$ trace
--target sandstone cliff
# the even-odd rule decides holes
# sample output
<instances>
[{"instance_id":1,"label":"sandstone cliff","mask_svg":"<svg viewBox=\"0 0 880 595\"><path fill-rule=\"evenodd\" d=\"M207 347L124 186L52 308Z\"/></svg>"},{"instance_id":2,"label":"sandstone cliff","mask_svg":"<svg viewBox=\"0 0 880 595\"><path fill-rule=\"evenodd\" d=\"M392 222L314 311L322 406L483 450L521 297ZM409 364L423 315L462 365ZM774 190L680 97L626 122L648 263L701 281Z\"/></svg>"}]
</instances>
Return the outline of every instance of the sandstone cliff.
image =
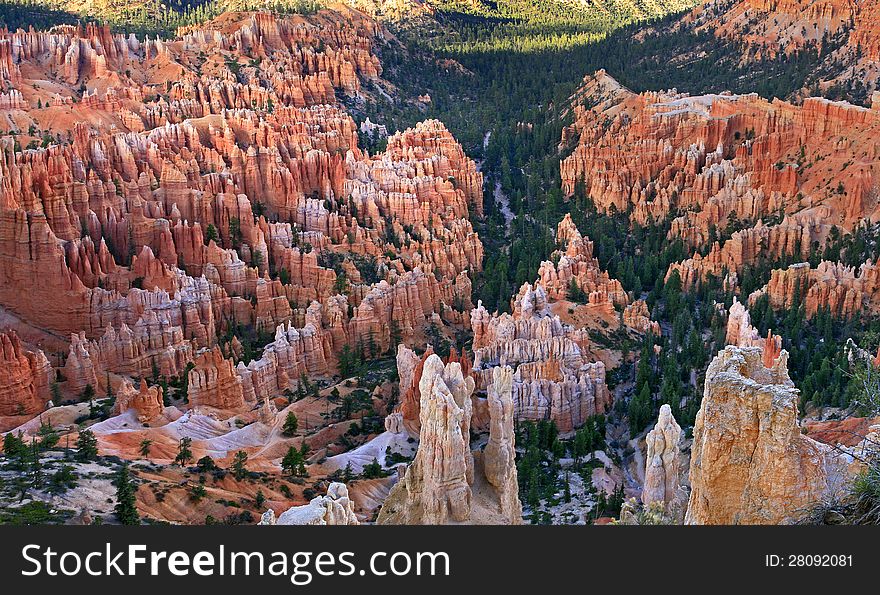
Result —
<instances>
[{"instance_id":1,"label":"sandstone cliff","mask_svg":"<svg viewBox=\"0 0 880 595\"><path fill-rule=\"evenodd\" d=\"M770 368L763 366L761 348L727 346L710 364L706 374L704 398L695 423L690 468L691 491L686 518L687 524L777 524L792 521L806 507L833 494L844 486L849 461L846 456L801 434L797 421L798 392L787 374L787 354L784 350Z\"/></svg>"},{"instance_id":2,"label":"sandstone cliff","mask_svg":"<svg viewBox=\"0 0 880 595\"><path fill-rule=\"evenodd\" d=\"M769 283L749 296L749 302L754 303L761 295L766 295L773 309L781 310L793 307L796 299L800 299L805 308L806 317L811 318L821 310L826 310L833 316L839 318L849 318L867 311L877 313L880 309L880 268L869 260L860 266L858 271L842 264L825 261L820 262L816 268L811 268L809 263L798 263L787 268L773 270Z\"/></svg>"},{"instance_id":3,"label":"sandstone cliff","mask_svg":"<svg viewBox=\"0 0 880 595\"><path fill-rule=\"evenodd\" d=\"M849 231L862 219L878 215L876 202L871 199L880 178L880 146L876 141L880 123L880 111L818 98L808 98L800 105L748 95L719 94L692 96L675 91L631 93L602 71L586 77L582 88L573 96L574 124L563 132L562 147L575 146L560 166L564 189L571 195L579 184L600 210L632 211L632 218L641 224L660 220L675 210L682 213L673 220L670 237L679 237L692 247L712 246L707 256L697 252L691 260L673 264L688 289L712 275L734 288L737 274L760 258L798 257L805 259L814 243L823 244L830 230L831 220ZM837 141L842 134L850 141L844 145Z\"/></svg>"},{"instance_id":4,"label":"sandstone cliff","mask_svg":"<svg viewBox=\"0 0 880 595\"><path fill-rule=\"evenodd\" d=\"M194 400L224 408L277 396L301 377L333 374L340 350L369 345L377 354L391 348L395 334L410 344L421 342L429 324L465 325L472 305L469 272L480 270L484 249L469 220L482 214L482 176L444 125L432 119L390 136L386 151L371 155L359 148L356 124L335 95L366 96L384 83L375 45L388 41L386 29L362 13L340 5L313 15L228 13L206 24L181 29L175 39L142 41L95 25L56 28L50 33L35 31L0 32L0 110L10 115L0 126L41 147L22 152L9 136L0 142L0 304L27 323L71 339L64 367L65 393L80 394L86 385L101 387L110 373L128 377L178 377L194 362ZM259 359L236 365L196 358L242 327L276 335Z\"/></svg>"}]
</instances>

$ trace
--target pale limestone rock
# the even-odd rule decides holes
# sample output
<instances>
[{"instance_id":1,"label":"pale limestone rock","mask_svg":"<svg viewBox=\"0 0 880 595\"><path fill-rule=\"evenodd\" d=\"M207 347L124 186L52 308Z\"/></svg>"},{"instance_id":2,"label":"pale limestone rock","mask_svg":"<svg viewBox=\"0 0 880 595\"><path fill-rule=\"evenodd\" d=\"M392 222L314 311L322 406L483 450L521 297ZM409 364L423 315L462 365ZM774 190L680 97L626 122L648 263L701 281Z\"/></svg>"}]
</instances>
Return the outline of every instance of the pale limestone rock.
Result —
<instances>
[{"instance_id":1,"label":"pale limestone rock","mask_svg":"<svg viewBox=\"0 0 880 595\"><path fill-rule=\"evenodd\" d=\"M498 366L510 365L514 371L512 391L516 419L534 421L549 419L555 423L561 435L569 436L592 415L604 413L611 405L611 395L605 383L605 367L602 361L592 361L587 352L589 337L587 331L563 324L559 317L551 312L544 287L525 283L514 300L513 314L490 316L481 304L470 314L474 335L474 375L478 389L485 390L492 383L492 370Z\"/></svg>"},{"instance_id":2,"label":"pale limestone rock","mask_svg":"<svg viewBox=\"0 0 880 595\"><path fill-rule=\"evenodd\" d=\"M276 516L273 509L270 509L261 515L261 519L257 525L273 525L277 524Z\"/></svg>"},{"instance_id":3,"label":"pale limestone rock","mask_svg":"<svg viewBox=\"0 0 880 595\"><path fill-rule=\"evenodd\" d=\"M403 422L403 415L397 411L386 416L385 421L385 430L393 434L401 434L406 432Z\"/></svg>"},{"instance_id":4,"label":"pale limestone rock","mask_svg":"<svg viewBox=\"0 0 880 595\"><path fill-rule=\"evenodd\" d=\"M264 514L260 524L292 525L358 525L359 523L355 514L353 504L349 496L347 487L344 483L332 482L325 496L319 496L311 500L307 505L292 507L277 517L274 523L270 521L274 516L274 511L270 510ZM263 519L269 521L264 523Z\"/></svg>"},{"instance_id":5,"label":"pale limestone rock","mask_svg":"<svg viewBox=\"0 0 880 595\"><path fill-rule=\"evenodd\" d=\"M513 370L508 366L493 368L493 383L488 390L488 403L490 419L489 432L489 440L483 453L483 462L484 472L489 483L495 487L500 499L502 514L509 518L520 518L522 514L522 507L518 497L518 485L515 461L514 416L512 394Z\"/></svg>"},{"instance_id":6,"label":"pale limestone rock","mask_svg":"<svg viewBox=\"0 0 880 595\"><path fill-rule=\"evenodd\" d=\"M471 396L475 386L473 378L463 375L460 362L444 363L435 353L425 359L419 384L420 400L420 443L415 458L389 496L378 517L378 524L521 524L521 513L517 493L516 474L514 465L513 406L510 397L512 370L507 367L498 370L498 386L492 390L490 446L475 458L469 446L472 406Z\"/></svg>"},{"instance_id":7,"label":"pale limestone rock","mask_svg":"<svg viewBox=\"0 0 880 595\"><path fill-rule=\"evenodd\" d=\"M674 418L669 404L662 404L657 423L646 437L647 453L646 460L645 481L642 493L642 503L646 506L656 502L669 511L682 511L687 498L680 481L680 442L682 430Z\"/></svg>"}]
</instances>

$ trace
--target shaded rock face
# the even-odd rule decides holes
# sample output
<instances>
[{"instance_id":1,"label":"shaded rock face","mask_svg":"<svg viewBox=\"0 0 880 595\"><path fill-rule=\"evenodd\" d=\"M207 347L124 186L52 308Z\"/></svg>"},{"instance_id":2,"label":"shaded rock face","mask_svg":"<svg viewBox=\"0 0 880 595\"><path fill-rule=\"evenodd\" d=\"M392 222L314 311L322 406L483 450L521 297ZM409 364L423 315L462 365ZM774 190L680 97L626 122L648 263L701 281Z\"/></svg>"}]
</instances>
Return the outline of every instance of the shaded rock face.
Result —
<instances>
[{"instance_id":1,"label":"shaded rock face","mask_svg":"<svg viewBox=\"0 0 880 595\"><path fill-rule=\"evenodd\" d=\"M817 442L801 434L797 421L798 392L787 374L787 354L784 350L770 368L763 366L761 348L728 346L717 355L707 369L704 396L695 424L689 476L691 491L686 518L687 524L778 524L792 521L806 507L837 492L845 485L850 459L829 446Z\"/></svg>"},{"instance_id":2,"label":"shaded rock face","mask_svg":"<svg viewBox=\"0 0 880 595\"><path fill-rule=\"evenodd\" d=\"M478 466L470 449L471 395L474 389L473 378L463 375L459 361L445 364L435 353L425 360L420 385L420 437L418 450L412 463L407 468L403 479L394 487L378 517L379 524L521 524L521 507L519 503L514 460L513 409L510 392L513 371L509 368L499 369L497 391L493 387L490 408L490 439L485 451L478 455Z\"/></svg>"},{"instance_id":3,"label":"shaded rock face","mask_svg":"<svg viewBox=\"0 0 880 595\"><path fill-rule=\"evenodd\" d=\"M551 312L544 287L525 283L514 300L514 313L490 316L480 303L471 313L471 322L474 333L474 375L478 389L485 389L493 382L493 368L507 365L514 369L512 388L515 418L519 420L552 420L564 436L583 425L589 416L605 412L611 406L611 396L605 384L605 365L600 361L592 362L585 352L589 342L588 332L564 324Z\"/></svg>"},{"instance_id":4,"label":"shaded rock face","mask_svg":"<svg viewBox=\"0 0 880 595\"><path fill-rule=\"evenodd\" d=\"M273 509L262 515L259 525L356 525L360 524L354 512L354 507L345 484L337 482L333 482L328 486L327 495L315 497L307 505L293 507L282 513L276 518Z\"/></svg>"},{"instance_id":5,"label":"shaded rock face","mask_svg":"<svg viewBox=\"0 0 880 595\"><path fill-rule=\"evenodd\" d=\"M657 423L646 437L647 452L646 461L645 480L642 492L642 502L646 507L657 501L667 512L674 513L676 517L683 512L688 496L681 485L680 442L683 431L673 416L669 404L663 404L660 409Z\"/></svg>"},{"instance_id":6,"label":"shaded rock face","mask_svg":"<svg viewBox=\"0 0 880 595\"><path fill-rule=\"evenodd\" d=\"M24 348L17 334L13 331L0 333L0 416L12 416L32 414L42 411L51 397L50 386L55 374L51 365L42 350L31 351Z\"/></svg>"}]
</instances>

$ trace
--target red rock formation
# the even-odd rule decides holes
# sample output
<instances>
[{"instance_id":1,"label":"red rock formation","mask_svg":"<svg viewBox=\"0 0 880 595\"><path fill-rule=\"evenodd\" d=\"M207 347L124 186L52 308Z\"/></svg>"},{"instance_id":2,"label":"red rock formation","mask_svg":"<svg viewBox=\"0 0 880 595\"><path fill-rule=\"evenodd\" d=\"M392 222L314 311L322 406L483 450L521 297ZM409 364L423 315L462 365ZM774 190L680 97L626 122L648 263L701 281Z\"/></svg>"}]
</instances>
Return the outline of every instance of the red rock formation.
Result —
<instances>
[{"instance_id":1,"label":"red rock formation","mask_svg":"<svg viewBox=\"0 0 880 595\"><path fill-rule=\"evenodd\" d=\"M54 378L54 371L42 350L31 351L24 349L18 336L14 331L0 333L0 387L0 415L5 416L27 415L42 411L50 398L50 385Z\"/></svg>"},{"instance_id":2,"label":"red rock formation","mask_svg":"<svg viewBox=\"0 0 880 595\"><path fill-rule=\"evenodd\" d=\"M538 279L535 284L543 287L548 297L555 300L567 299L573 284L589 298L589 303L594 307L608 309L613 316L614 306L628 306L629 299L618 280L611 278L607 272L601 270L598 261L593 255L593 244L589 239L582 236L572 220L570 214L566 214L562 221L557 226L556 243L564 248L551 254L551 260L542 262L538 271Z\"/></svg>"},{"instance_id":3,"label":"red rock formation","mask_svg":"<svg viewBox=\"0 0 880 595\"><path fill-rule=\"evenodd\" d=\"M661 330L658 322L651 320L649 311L645 300L636 300L625 308L623 314L623 324L627 327L641 333L650 333L656 336L660 336Z\"/></svg>"},{"instance_id":4,"label":"red rock formation","mask_svg":"<svg viewBox=\"0 0 880 595\"><path fill-rule=\"evenodd\" d=\"M726 344L742 347L759 347L762 351L762 363L767 368L772 368L780 356L782 349L782 337L773 334L769 328L766 337L762 337L756 328L751 325L750 314L743 304L735 298L729 312L726 333Z\"/></svg>"},{"instance_id":5,"label":"red rock formation","mask_svg":"<svg viewBox=\"0 0 880 595\"><path fill-rule=\"evenodd\" d=\"M244 397L242 381L236 371L232 361L224 357L218 346L199 355L195 360L195 367L189 371L187 393L193 406L206 406L224 410L236 409L244 405Z\"/></svg>"},{"instance_id":6,"label":"red rock formation","mask_svg":"<svg viewBox=\"0 0 880 595\"><path fill-rule=\"evenodd\" d=\"M401 480L396 484L379 513L377 520L378 524L522 524L522 511L518 496L515 456L513 409L511 390L513 371L508 367L496 367L490 395L490 438L485 450L476 456L470 449L470 429L474 380L463 373L460 362L443 363L435 353L427 358L419 385L420 399L420 434L418 452Z\"/></svg>"},{"instance_id":7,"label":"red rock formation","mask_svg":"<svg viewBox=\"0 0 880 595\"><path fill-rule=\"evenodd\" d=\"M807 317L811 318L821 310L828 310L834 317L848 318L866 311L875 312L880 311L880 269L869 260L859 267L859 271L841 264L823 261L813 270L808 263L795 264L786 269L779 269L772 271L770 280L765 287L753 293L749 298L751 304L765 294L775 310L790 308L797 296L804 304Z\"/></svg>"},{"instance_id":8,"label":"red rock formation","mask_svg":"<svg viewBox=\"0 0 880 595\"><path fill-rule=\"evenodd\" d=\"M198 349L213 348L221 335L238 326L283 330L261 359L239 367L245 395L274 396L302 374L326 374L334 370L336 353L346 346L372 345L385 352L396 332L406 341L420 340L428 324L466 325L471 293L469 273L480 269L484 250L468 218L482 214L482 176L446 128L433 119L391 136L386 152L370 156L358 148L356 124L337 101L336 93L370 95L360 84L382 74L373 44L386 37L385 29L361 13L342 6L313 15L227 14L205 25L182 29L176 39L139 41L98 26L56 28L51 34L37 31L0 32L1 108L22 113L58 142L37 150L15 151L12 142L0 142L0 303L30 324L74 338L65 368L69 392L104 383L105 374L178 376ZM57 80L51 91L34 81Z\"/></svg>"},{"instance_id":9,"label":"red rock formation","mask_svg":"<svg viewBox=\"0 0 880 595\"><path fill-rule=\"evenodd\" d=\"M673 208L685 212L673 221L671 233L695 247L708 244L721 235L732 218L750 225L723 244L715 244L709 254L676 265L687 288L710 274L723 279L758 258L797 255L805 258L813 242L824 242L832 221L848 230L864 218L879 216L876 203L869 198L880 180L880 111L810 97L799 106L776 100L769 102L755 95L708 95L691 97L674 91L632 94L602 71L585 78L585 84L573 98L576 122L562 134L563 147L577 143L572 153L560 164L564 189L571 194L582 180L584 191L600 209L633 210L633 218L641 224L664 218ZM761 226L760 220L781 217L782 222ZM848 144L837 142L845 134Z\"/></svg>"},{"instance_id":10,"label":"red rock formation","mask_svg":"<svg viewBox=\"0 0 880 595\"><path fill-rule=\"evenodd\" d=\"M120 414L133 409L138 420L145 424L161 416L164 411L164 407L162 391L159 386L149 387L143 378L139 386L139 390L135 390L131 383L125 381L117 395L114 407L114 414Z\"/></svg>"},{"instance_id":11,"label":"red rock formation","mask_svg":"<svg viewBox=\"0 0 880 595\"><path fill-rule=\"evenodd\" d=\"M245 399L251 401L271 397L295 385L304 374L308 378L329 374L330 370L331 346L332 340L330 335L315 323L320 320L320 307L310 309L306 325L298 330L289 324L277 326L274 341L266 346L260 359L251 362L246 365L241 361L235 370L241 378Z\"/></svg>"},{"instance_id":12,"label":"red rock formation","mask_svg":"<svg viewBox=\"0 0 880 595\"><path fill-rule=\"evenodd\" d=\"M870 89L876 88L880 74L880 36L880 4L874 0L851 2L840 0L739 0L732 2L714 0L700 5L682 19L682 23L692 26L699 30L712 30L717 37L730 40L740 46L743 62L773 57L780 52L790 54L810 46L823 50L815 71L823 73L822 88L837 84L848 85L856 80ZM846 41L842 46L831 51L822 47L840 37Z\"/></svg>"}]
</instances>

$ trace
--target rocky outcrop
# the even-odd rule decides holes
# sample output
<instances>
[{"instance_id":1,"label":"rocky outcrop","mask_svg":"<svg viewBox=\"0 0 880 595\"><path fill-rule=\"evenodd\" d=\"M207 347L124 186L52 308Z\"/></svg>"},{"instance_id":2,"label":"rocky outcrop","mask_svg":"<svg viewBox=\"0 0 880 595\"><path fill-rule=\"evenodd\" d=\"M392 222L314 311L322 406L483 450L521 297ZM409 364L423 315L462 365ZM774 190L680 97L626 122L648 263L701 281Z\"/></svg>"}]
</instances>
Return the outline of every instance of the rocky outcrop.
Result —
<instances>
[{"instance_id":1,"label":"rocky outcrop","mask_svg":"<svg viewBox=\"0 0 880 595\"><path fill-rule=\"evenodd\" d=\"M651 319L647 304L644 300L636 300L624 308L623 317L623 322L626 327L643 334L650 333L655 336L659 336L661 332L659 323Z\"/></svg>"},{"instance_id":2,"label":"rocky outcrop","mask_svg":"<svg viewBox=\"0 0 880 595\"><path fill-rule=\"evenodd\" d=\"M180 377L197 355L244 328L259 334L277 332L259 360L239 363L232 374L228 363L202 364L194 375L195 402L221 407L276 397L299 378L331 374L341 349L370 347L377 353L397 346L391 342L421 343L430 324L463 325L472 306L470 273L481 269L484 249L469 219L482 214L482 175L441 121L429 120L389 136L386 150L372 155L358 147L357 127L336 94L367 98L383 85L375 43L395 43L382 26L359 11L339 5L310 16L231 12L201 25L180 29L175 39L141 41L95 25L0 33L0 104L17 114L0 128L30 119L34 126L17 141L48 145L21 152L10 137L0 142L0 304L29 324L72 339L64 371L66 393L78 394L89 384L96 388L112 373L128 377ZM201 376L202 368L221 370L222 374ZM222 380L226 388L208 386Z\"/></svg>"},{"instance_id":3,"label":"rocky outcrop","mask_svg":"<svg viewBox=\"0 0 880 595\"><path fill-rule=\"evenodd\" d=\"M261 357L248 363L239 362L235 370L240 377L245 400L251 402L266 398L271 398L289 388L294 388L302 376L309 378L328 374L330 370L329 360L332 356L332 337L319 325L320 315L320 305L316 301L306 314L306 324L301 328L295 328L291 323L279 325L275 333L275 339L265 347Z\"/></svg>"},{"instance_id":4,"label":"rocky outcrop","mask_svg":"<svg viewBox=\"0 0 880 595\"><path fill-rule=\"evenodd\" d=\"M535 284L542 287L550 299L559 300L571 298L572 289L575 288L588 298L588 306L613 316L615 306L623 307L629 305L629 298L618 280L611 278L607 272L601 270L598 260L593 256L593 244L589 239L582 236L572 220L570 214L566 214L557 227L556 242L562 248L551 255L551 260L542 262L538 271L538 279Z\"/></svg>"},{"instance_id":5,"label":"rocky outcrop","mask_svg":"<svg viewBox=\"0 0 880 595\"><path fill-rule=\"evenodd\" d=\"M687 493L681 484L681 456L680 443L683 431L673 416L669 404L663 404L660 409L657 423L646 437L647 452L646 459L645 479L641 497L643 504L647 507L654 503L659 503L667 513L679 518L683 515L687 500Z\"/></svg>"},{"instance_id":6,"label":"rocky outcrop","mask_svg":"<svg viewBox=\"0 0 880 595\"><path fill-rule=\"evenodd\" d=\"M804 305L806 316L810 319L821 310L826 310L836 318L849 318L867 311L880 313L880 268L869 260L860 266L858 271L842 264L825 261L820 262L816 268L811 268L809 263L800 263L792 265L785 269L772 270L770 280L766 286L749 296L750 305L754 303L762 296L766 295L772 308L777 311L794 307L797 299Z\"/></svg>"},{"instance_id":7,"label":"rocky outcrop","mask_svg":"<svg viewBox=\"0 0 880 595\"><path fill-rule=\"evenodd\" d=\"M564 324L551 312L545 291L541 285L535 288L526 282L514 300L514 313L490 316L481 304L471 312L471 320L474 336L474 375L478 389L485 390L493 381L493 369L499 366L511 366L514 371L512 390L516 420L552 420L562 435L568 435L583 424L589 416L605 412L611 406L611 396L605 384L605 367L602 361L592 361L586 352L589 341L587 333Z\"/></svg>"},{"instance_id":8,"label":"rocky outcrop","mask_svg":"<svg viewBox=\"0 0 880 595\"><path fill-rule=\"evenodd\" d=\"M463 375L460 362L444 363L435 353L425 360L420 385L420 434L418 451L413 461L407 468L403 479L396 484L378 515L379 524L521 524L521 508L518 501L513 453L512 410L508 388L512 371L508 368L498 373L499 385L493 392L491 446L476 459L470 448L471 397L475 386L472 377Z\"/></svg>"},{"instance_id":9,"label":"rocky outcrop","mask_svg":"<svg viewBox=\"0 0 880 595\"><path fill-rule=\"evenodd\" d=\"M824 73L820 89L832 87L847 88L858 82L869 90L877 88L880 71L880 47L877 42L880 31L880 4L874 0L847 2L840 0L739 0L732 2L713 0L698 6L681 20L683 25L692 27L699 31L712 32L717 38L736 44L744 62L772 59L780 53L791 54L808 48L818 50L819 58L811 66L815 73Z\"/></svg>"},{"instance_id":10,"label":"rocky outcrop","mask_svg":"<svg viewBox=\"0 0 880 595\"><path fill-rule=\"evenodd\" d=\"M459 363L455 363L445 366L439 356L433 354L425 362L419 388L421 397L420 410L421 428L419 446L416 456L399 485L404 495L400 510L389 510L388 514L396 513L395 519L402 524L417 524L440 525L450 522L464 522L470 519L473 476L473 458L469 449L471 405L470 396L474 389L473 379L463 377ZM379 522L383 521L381 511Z\"/></svg>"},{"instance_id":11,"label":"rocky outcrop","mask_svg":"<svg viewBox=\"0 0 880 595\"><path fill-rule=\"evenodd\" d=\"M29 351L23 346L17 334L13 331L0 333L0 416L12 416L33 414L42 411L51 397L50 386L54 378L54 370L42 350Z\"/></svg>"},{"instance_id":12,"label":"rocky outcrop","mask_svg":"<svg viewBox=\"0 0 880 595\"><path fill-rule=\"evenodd\" d=\"M231 360L224 357L218 346L205 352L195 359L195 367L189 371L187 394L192 404L197 407L204 406L225 410L233 410L241 407L245 404L242 382Z\"/></svg>"},{"instance_id":13,"label":"rocky outcrop","mask_svg":"<svg viewBox=\"0 0 880 595\"><path fill-rule=\"evenodd\" d=\"M313 498L308 504L290 508L276 517L271 509L261 517L260 525L358 525L359 523L354 511L354 507L345 484L332 481L328 487L326 495Z\"/></svg>"},{"instance_id":14,"label":"rocky outcrop","mask_svg":"<svg viewBox=\"0 0 880 595\"><path fill-rule=\"evenodd\" d=\"M522 517L522 508L518 495L517 472L515 462L514 410L512 397L513 371L509 366L493 368L493 382L488 391L489 427L489 438L482 455L483 469L487 480L495 488L499 498L502 516L511 519L518 519Z\"/></svg>"},{"instance_id":15,"label":"rocky outcrop","mask_svg":"<svg viewBox=\"0 0 880 595\"><path fill-rule=\"evenodd\" d=\"M806 507L835 493L845 485L848 461L846 456L801 434L797 421L798 392L789 377L787 369L787 354L784 350L770 368L763 365L761 348L728 346L717 355L707 369L704 396L695 424L689 476L691 491L686 518L687 524L778 524L791 521Z\"/></svg>"},{"instance_id":16,"label":"rocky outcrop","mask_svg":"<svg viewBox=\"0 0 880 595\"><path fill-rule=\"evenodd\" d=\"M762 337L756 328L751 325L750 315L745 306L735 298L729 311L726 332L726 344L742 347L759 347L762 351L762 363L767 368L772 368L782 351L782 337L773 334L769 328L766 337Z\"/></svg>"},{"instance_id":17,"label":"rocky outcrop","mask_svg":"<svg viewBox=\"0 0 880 595\"><path fill-rule=\"evenodd\" d=\"M116 396L113 412L118 415L130 410L134 411L139 422L148 423L160 417L165 410L162 391L159 386L149 387L146 381L142 379L138 391L126 380Z\"/></svg>"},{"instance_id":18,"label":"rocky outcrop","mask_svg":"<svg viewBox=\"0 0 880 595\"><path fill-rule=\"evenodd\" d=\"M573 96L574 124L563 133L562 147L575 149L560 165L564 189L571 195L580 186L582 196L591 198L600 210L632 211L632 219L643 225L662 220L673 210L682 213L672 221L670 237L679 237L694 248L712 246L708 255L696 253L693 258L669 268L678 271L687 289L711 276L735 287L737 273L760 258L791 256L806 259L813 244L825 242L833 223L849 231L864 218L877 216L878 206L871 198L880 179L880 149L875 140L880 121L880 111L811 97L799 105L747 95L720 94L691 96L674 91L633 94L601 71L585 78L584 86ZM837 141L842 134L851 140L845 147Z\"/></svg>"}]
</instances>

